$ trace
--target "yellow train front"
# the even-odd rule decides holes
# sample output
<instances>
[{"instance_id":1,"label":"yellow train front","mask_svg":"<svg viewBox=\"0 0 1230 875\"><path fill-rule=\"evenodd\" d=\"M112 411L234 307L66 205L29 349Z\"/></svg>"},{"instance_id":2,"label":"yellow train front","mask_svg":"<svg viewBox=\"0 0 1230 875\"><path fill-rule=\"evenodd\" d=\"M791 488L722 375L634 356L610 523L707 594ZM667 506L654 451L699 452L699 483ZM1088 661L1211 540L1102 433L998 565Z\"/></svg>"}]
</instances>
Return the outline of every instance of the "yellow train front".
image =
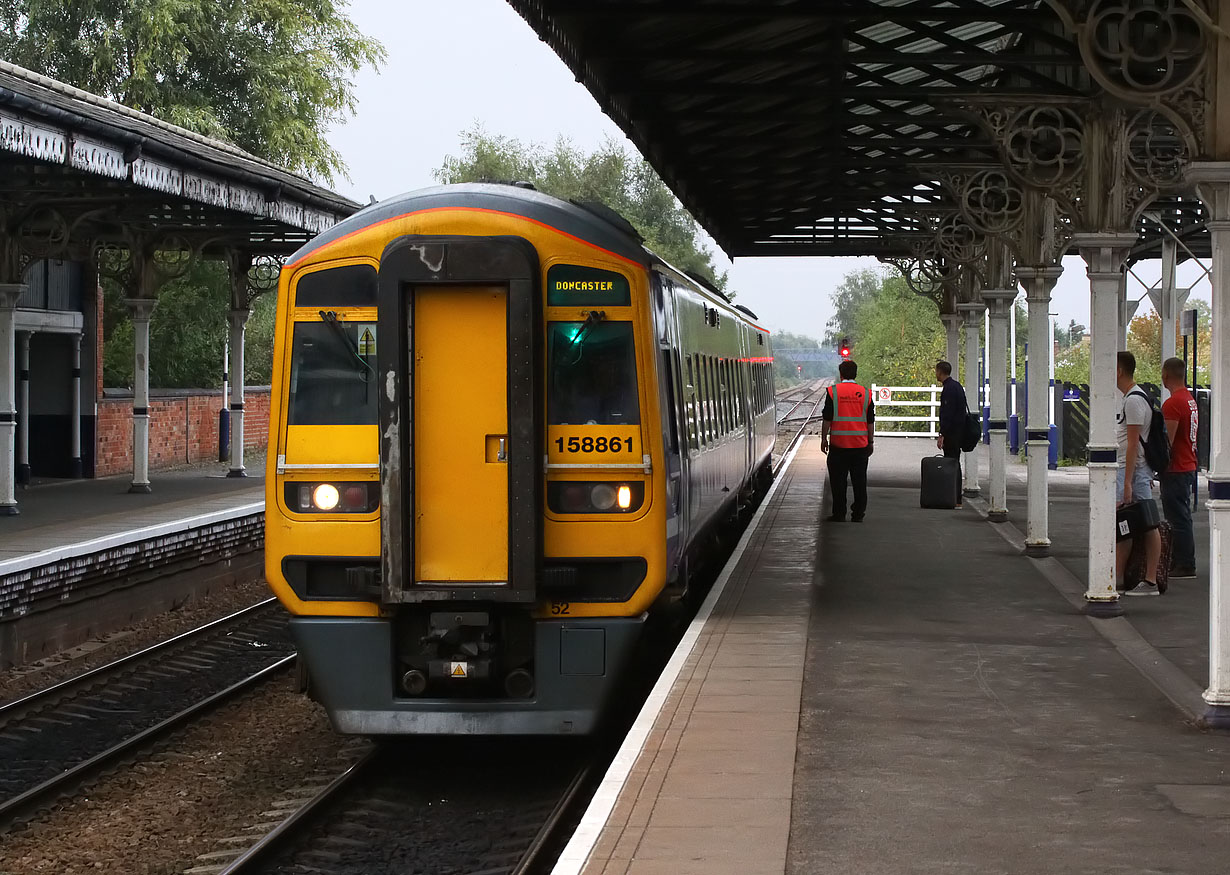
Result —
<instances>
[{"instance_id":1,"label":"yellow train front","mask_svg":"<svg viewBox=\"0 0 1230 875\"><path fill-rule=\"evenodd\" d=\"M773 436L772 377L767 333L717 294L667 266L642 247L630 226L610 211L568 203L516 186L476 184L427 189L368 207L307 245L283 269L280 285L267 484L266 571L271 587L292 614L292 627L313 691L340 732L366 735L589 733L619 689L651 606L683 591L697 556L767 480Z\"/></svg>"}]
</instances>

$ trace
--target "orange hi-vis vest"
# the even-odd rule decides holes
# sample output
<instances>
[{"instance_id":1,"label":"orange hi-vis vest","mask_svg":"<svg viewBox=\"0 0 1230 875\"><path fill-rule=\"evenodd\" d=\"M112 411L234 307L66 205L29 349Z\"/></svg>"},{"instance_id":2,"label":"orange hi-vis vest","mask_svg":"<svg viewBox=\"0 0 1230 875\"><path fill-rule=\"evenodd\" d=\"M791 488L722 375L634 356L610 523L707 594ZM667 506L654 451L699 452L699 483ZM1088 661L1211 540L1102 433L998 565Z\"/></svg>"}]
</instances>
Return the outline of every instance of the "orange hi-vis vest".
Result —
<instances>
[{"instance_id":1,"label":"orange hi-vis vest","mask_svg":"<svg viewBox=\"0 0 1230 875\"><path fill-rule=\"evenodd\" d=\"M869 442L867 416L869 401L868 393L861 385L851 382L843 382L829 387L828 392L833 402L833 415L830 431L830 443L835 448L866 448Z\"/></svg>"}]
</instances>

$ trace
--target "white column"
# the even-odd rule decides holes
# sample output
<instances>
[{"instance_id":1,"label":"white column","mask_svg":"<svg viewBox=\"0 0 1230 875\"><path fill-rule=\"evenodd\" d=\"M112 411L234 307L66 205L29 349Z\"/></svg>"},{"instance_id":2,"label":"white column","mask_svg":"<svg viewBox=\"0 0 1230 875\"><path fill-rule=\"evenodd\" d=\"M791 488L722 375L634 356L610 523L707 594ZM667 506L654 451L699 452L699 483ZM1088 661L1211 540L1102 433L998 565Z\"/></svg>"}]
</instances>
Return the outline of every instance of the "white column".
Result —
<instances>
[{"instance_id":1,"label":"white column","mask_svg":"<svg viewBox=\"0 0 1230 875\"><path fill-rule=\"evenodd\" d=\"M986 344L986 368L989 390L988 394L990 410L989 429L990 488L989 501L989 519L994 522L1006 521L1008 514L1006 503L1006 477L1008 430L1008 402L1007 355L1010 312L1017 294L1016 289L983 290L982 297L988 308L989 328Z\"/></svg>"},{"instance_id":2,"label":"white column","mask_svg":"<svg viewBox=\"0 0 1230 875\"><path fill-rule=\"evenodd\" d=\"M940 316L945 327L946 337L946 351L947 361L952 365L954 373L959 373L960 328L962 320L961 313L945 313Z\"/></svg>"},{"instance_id":3,"label":"white column","mask_svg":"<svg viewBox=\"0 0 1230 875\"><path fill-rule=\"evenodd\" d=\"M981 303L965 303L958 305L958 311L964 316L965 328L966 353L962 381L964 385L970 410L981 415L981 403L979 395L979 376L978 372L979 352L979 329L985 305ZM978 446L975 450L964 454L963 465L963 491L966 496L976 496L980 493L979 476Z\"/></svg>"},{"instance_id":4,"label":"white column","mask_svg":"<svg viewBox=\"0 0 1230 875\"><path fill-rule=\"evenodd\" d=\"M149 476L149 335L150 317L156 304L155 300L140 298L127 298L125 303L129 309L134 329L133 424L133 475L129 493L147 493L151 491Z\"/></svg>"},{"instance_id":5,"label":"white column","mask_svg":"<svg viewBox=\"0 0 1230 875\"><path fill-rule=\"evenodd\" d=\"M1153 305L1161 320L1161 358L1163 362L1177 354L1176 334L1178 314L1188 297L1189 290L1176 288L1177 243L1170 235L1162 238L1162 259L1161 280L1158 287L1150 289L1148 294ZM1169 391L1163 386L1161 390L1163 400L1169 397Z\"/></svg>"},{"instance_id":6,"label":"white column","mask_svg":"<svg viewBox=\"0 0 1230 875\"><path fill-rule=\"evenodd\" d=\"M72 357L70 426L70 475L75 479L83 476L81 445L81 355L82 336L79 332L72 337L73 350Z\"/></svg>"},{"instance_id":7,"label":"white column","mask_svg":"<svg viewBox=\"0 0 1230 875\"><path fill-rule=\"evenodd\" d=\"M1075 234L1074 242L1085 261L1090 282L1091 394L1088 454L1090 519L1087 590L1085 596L1088 614L1099 617L1117 616L1123 614L1116 589L1115 566L1115 505L1117 462L1116 417L1117 413L1116 356L1122 338L1119 315L1124 266L1129 251L1137 236L1131 232L1115 234Z\"/></svg>"},{"instance_id":8,"label":"white column","mask_svg":"<svg viewBox=\"0 0 1230 875\"><path fill-rule=\"evenodd\" d=\"M1209 706L1204 722L1219 728L1230 728L1230 416L1226 415L1230 407L1230 162L1200 162L1192 165L1187 178L1196 183L1199 195L1211 218L1207 224L1212 242L1212 348L1208 363L1211 388L1210 469L1207 477L1210 530L1209 583L1210 612L1209 649L1209 685L1203 696Z\"/></svg>"},{"instance_id":9,"label":"white column","mask_svg":"<svg viewBox=\"0 0 1230 875\"><path fill-rule=\"evenodd\" d=\"M15 390L16 363L15 310L18 301L28 288L23 284L0 283L0 515L15 515L19 513L15 495L15 450L16 428Z\"/></svg>"},{"instance_id":10,"label":"white column","mask_svg":"<svg viewBox=\"0 0 1230 875\"><path fill-rule=\"evenodd\" d=\"M1015 296L1010 304L1008 338L1009 385L1008 408L1009 430L1010 439L1009 446L1011 452L1017 452L1015 441L1019 443L1017 388L1017 311Z\"/></svg>"},{"instance_id":11,"label":"white column","mask_svg":"<svg viewBox=\"0 0 1230 875\"><path fill-rule=\"evenodd\" d=\"M1047 367L1053 356L1053 332L1049 309L1052 290L1062 272L1061 266L1046 268L1017 267L1017 276L1026 291L1028 314L1029 348L1033 353L1028 375L1028 397L1026 430L1027 462L1027 508L1026 555L1046 555L1049 551L1049 512L1048 465L1050 445L1050 426L1054 392ZM1045 358L1038 353L1044 349L1049 350Z\"/></svg>"},{"instance_id":12,"label":"white column","mask_svg":"<svg viewBox=\"0 0 1230 875\"><path fill-rule=\"evenodd\" d=\"M15 477L17 485L27 485L31 479L29 460L30 347L32 333L28 331L16 332L17 346L17 394L18 402L17 441Z\"/></svg>"},{"instance_id":13,"label":"white column","mask_svg":"<svg viewBox=\"0 0 1230 875\"><path fill-rule=\"evenodd\" d=\"M230 388L230 468L227 477L245 477L244 458L244 338L246 322L250 314L249 309L232 309L229 313L229 339L230 361L229 366Z\"/></svg>"}]
</instances>

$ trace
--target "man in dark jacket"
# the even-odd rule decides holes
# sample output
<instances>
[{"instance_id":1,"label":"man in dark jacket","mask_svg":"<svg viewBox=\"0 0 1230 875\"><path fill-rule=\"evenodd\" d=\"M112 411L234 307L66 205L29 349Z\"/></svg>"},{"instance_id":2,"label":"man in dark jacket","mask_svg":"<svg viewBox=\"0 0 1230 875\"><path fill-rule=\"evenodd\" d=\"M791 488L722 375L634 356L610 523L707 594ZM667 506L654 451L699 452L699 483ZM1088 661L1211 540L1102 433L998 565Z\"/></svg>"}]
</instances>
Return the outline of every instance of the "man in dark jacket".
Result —
<instances>
[{"instance_id":1,"label":"man in dark jacket","mask_svg":"<svg viewBox=\"0 0 1230 875\"><path fill-rule=\"evenodd\" d=\"M952 365L946 361L938 361L935 367L935 378L942 388L940 397L937 447L942 451L946 457L957 458L959 467L967 410L967 405L965 391L962 385L952 377ZM956 507L962 507L960 486L958 485ZM962 481L958 475L958 484Z\"/></svg>"}]
</instances>

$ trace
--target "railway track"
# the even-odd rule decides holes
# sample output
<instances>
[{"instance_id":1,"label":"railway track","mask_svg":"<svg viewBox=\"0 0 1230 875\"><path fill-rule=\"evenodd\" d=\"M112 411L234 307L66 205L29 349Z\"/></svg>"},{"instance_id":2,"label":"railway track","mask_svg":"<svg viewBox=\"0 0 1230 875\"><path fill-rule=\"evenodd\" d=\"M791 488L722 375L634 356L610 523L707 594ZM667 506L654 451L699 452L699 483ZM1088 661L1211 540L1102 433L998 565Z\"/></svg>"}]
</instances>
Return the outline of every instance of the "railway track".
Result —
<instances>
[{"instance_id":1,"label":"railway track","mask_svg":"<svg viewBox=\"0 0 1230 875\"><path fill-rule=\"evenodd\" d=\"M287 818L220 871L222 875L375 875L428 872L444 875L528 875L547 870L566 841L588 793L594 760L581 743L572 746L549 740L466 739L421 739L378 745L302 801Z\"/></svg>"},{"instance_id":2,"label":"railway track","mask_svg":"<svg viewBox=\"0 0 1230 875\"><path fill-rule=\"evenodd\" d=\"M295 657L285 615L274 599L270 599L0 707L0 826L34 812L149 743L267 679L290 668Z\"/></svg>"},{"instance_id":3,"label":"railway track","mask_svg":"<svg viewBox=\"0 0 1230 875\"><path fill-rule=\"evenodd\" d=\"M831 382L828 378L810 382L805 388L795 387L778 400L779 404L786 403L791 405L785 413L777 419L777 437L774 455L775 460L774 473L779 469L789 452L806 433L814 433L816 423L818 422L824 398L824 391Z\"/></svg>"}]
</instances>

